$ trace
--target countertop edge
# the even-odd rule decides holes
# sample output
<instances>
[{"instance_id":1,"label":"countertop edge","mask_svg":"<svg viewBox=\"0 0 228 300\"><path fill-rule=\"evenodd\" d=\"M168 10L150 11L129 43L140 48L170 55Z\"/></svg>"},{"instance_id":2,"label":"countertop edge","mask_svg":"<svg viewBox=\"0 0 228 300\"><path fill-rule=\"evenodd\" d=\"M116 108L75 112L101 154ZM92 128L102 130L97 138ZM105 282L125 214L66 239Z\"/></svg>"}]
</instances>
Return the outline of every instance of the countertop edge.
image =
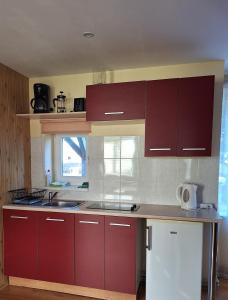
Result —
<instances>
[{"instance_id":1,"label":"countertop edge","mask_svg":"<svg viewBox=\"0 0 228 300\"><path fill-rule=\"evenodd\" d=\"M133 212L121 212L115 211L97 210L92 210L85 208L90 202L88 201L79 207L67 209L51 208L33 207L25 205L19 205L9 204L2 207L4 209L21 210L36 211L66 213L82 214L95 215L114 216L121 217L127 217L147 219L166 220L187 221L191 222L210 223L222 223L223 221L222 217L218 215L217 211L214 208L213 211L206 211L205 209L200 211L183 211L180 207L164 205L164 206L160 205L140 204L140 208L139 211ZM156 214L144 212L141 210L146 210L146 208L150 209L159 210L166 210L165 214L157 212ZM205 214L208 212L208 217L201 216L200 213ZM199 215L193 216L187 214L198 213ZM210 214L214 214L215 215L210 217ZM179 214L186 214L184 215L177 215ZM170 216L169 213L169 209L170 211Z\"/></svg>"}]
</instances>

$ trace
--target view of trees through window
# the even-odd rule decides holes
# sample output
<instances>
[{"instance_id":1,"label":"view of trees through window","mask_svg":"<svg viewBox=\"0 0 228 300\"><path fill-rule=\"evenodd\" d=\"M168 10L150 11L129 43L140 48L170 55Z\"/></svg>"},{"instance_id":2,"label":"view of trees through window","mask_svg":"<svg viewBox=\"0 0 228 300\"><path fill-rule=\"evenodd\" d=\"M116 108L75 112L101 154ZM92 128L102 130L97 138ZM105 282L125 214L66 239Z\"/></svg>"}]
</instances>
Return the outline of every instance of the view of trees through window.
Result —
<instances>
[{"instance_id":1,"label":"view of trees through window","mask_svg":"<svg viewBox=\"0 0 228 300\"><path fill-rule=\"evenodd\" d=\"M65 177L71 176L78 177L82 176L82 177L86 176L87 172L87 166L86 145L86 138L84 137L79 136L73 137L67 136L62 138L61 142L62 152L62 176Z\"/></svg>"}]
</instances>

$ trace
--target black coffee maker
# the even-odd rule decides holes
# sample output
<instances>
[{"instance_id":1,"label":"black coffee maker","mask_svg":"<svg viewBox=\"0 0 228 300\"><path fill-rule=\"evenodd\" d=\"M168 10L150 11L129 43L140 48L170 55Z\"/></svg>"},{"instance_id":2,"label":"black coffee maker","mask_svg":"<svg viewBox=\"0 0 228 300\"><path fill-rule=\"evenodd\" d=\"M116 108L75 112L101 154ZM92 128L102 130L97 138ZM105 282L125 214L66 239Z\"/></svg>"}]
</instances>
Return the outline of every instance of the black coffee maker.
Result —
<instances>
[{"instance_id":1,"label":"black coffee maker","mask_svg":"<svg viewBox=\"0 0 228 300\"><path fill-rule=\"evenodd\" d=\"M50 98L49 93L50 89L48 85L40 83L36 83L33 85L34 93L34 97L31 101L30 104L34 111L34 113L48 113L51 111L50 106Z\"/></svg>"}]
</instances>

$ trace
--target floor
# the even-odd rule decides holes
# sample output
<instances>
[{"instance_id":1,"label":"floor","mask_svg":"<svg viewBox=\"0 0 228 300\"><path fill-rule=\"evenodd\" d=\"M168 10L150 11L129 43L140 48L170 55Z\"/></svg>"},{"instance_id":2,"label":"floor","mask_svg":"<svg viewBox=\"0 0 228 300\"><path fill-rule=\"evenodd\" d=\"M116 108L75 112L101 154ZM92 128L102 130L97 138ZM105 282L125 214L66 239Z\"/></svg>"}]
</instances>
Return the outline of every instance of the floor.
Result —
<instances>
[{"instance_id":1,"label":"floor","mask_svg":"<svg viewBox=\"0 0 228 300\"><path fill-rule=\"evenodd\" d=\"M41 290L19 287L7 286L7 287L1 290L0 291L0 299L3 300L58 300L95 300L94 298L90 298L65 294L54 292L50 292ZM228 298L228 280L221 282L220 286L217 291L217 296L216 300L227 300ZM143 300L145 299L144 294L145 293L142 293L139 298L138 300ZM206 300L206 295L204 295L202 299L202 300Z\"/></svg>"}]
</instances>

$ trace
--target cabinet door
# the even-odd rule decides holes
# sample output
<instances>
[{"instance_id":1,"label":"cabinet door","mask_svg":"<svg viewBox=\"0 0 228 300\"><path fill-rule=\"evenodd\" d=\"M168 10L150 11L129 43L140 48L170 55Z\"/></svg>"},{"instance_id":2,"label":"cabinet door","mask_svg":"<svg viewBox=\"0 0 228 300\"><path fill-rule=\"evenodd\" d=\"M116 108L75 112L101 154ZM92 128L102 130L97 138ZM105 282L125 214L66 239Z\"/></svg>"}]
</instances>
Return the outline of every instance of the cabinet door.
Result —
<instances>
[{"instance_id":1,"label":"cabinet door","mask_svg":"<svg viewBox=\"0 0 228 300\"><path fill-rule=\"evenodd\" d=\"M76 285L81 286L100 289L104 289L104 216L88 215L84 215L80 214L75 216L75 281Z\"/></svg>"},{"instance_id":2,"label":"cabinet door","mask_svg":"<svg viewBox=\"0 0 228 300\"><path fill-rule=\"evenodd\" d=\"M36 279L37 273L36 265L37 263L37 254L36 250L37 244L37 221L35 212L19 210L4 210L3 213L4 239L4 274L10 276L20 277L27 278Z\"/></svg>"},{"instance_id":3,"label":"cabinet door","mask_svg":"<svg viewBox=\"0 0 228 300\"><path fill-rule=\"evenodd\" d=\"M148 95L146 105L146 112L145 135L145 156L175 156L177 151L178 125L178 89L179 79L168 79L166 80L157 80L148 82Z\"/></svg>"},{"instance_id":4,"label":"cabinet door","mask_svg":"<svg viewBox=\"0 0 228 300\"><path fill-rule=\"evenodd\" d=\"M131 218L119 217L105 217L105 289L108 290L126 293L135 294L136 292L136 219Z\"/></svg>"},{"instance_id":5,"label":"cabinet door","mask_svg":"<svg viewBox=\"0 0 228 300\"><path fill-rule=\"evenodd\" d=\"M60 213L55 213L43 212L38 215L39 220L38 239L38 275L40 280L62 283L70 284L74 284L74 214Z\"/></svg>"},{"instance_id":6,"label":"cabinet door","mask_svg":"<svg viewBox=\"0 0 228 300\"><path fill-rule=\"evenodd\" d=\"M120 120L143 119L145 118L145 111L146 89L146 81L140 81L138 82L115 83L113 84L103 84L87 86L86 89L86 107L87 115L86 117L88 121L101 121Z\"/></svg>"},{"instance_id":7,"label":"cabinet door","mask_svg":"<svg viewBox=\"0 0 228 300\"><path fill-rule=\"evenodd\" d=\"M178 155L181 156L211 156L212 125L213 119L213 109L214 87L214 76L204 76L200 77L186 78L180 79L179 106L179 121L180 123Z\"/></svg>"}]
</instances>

